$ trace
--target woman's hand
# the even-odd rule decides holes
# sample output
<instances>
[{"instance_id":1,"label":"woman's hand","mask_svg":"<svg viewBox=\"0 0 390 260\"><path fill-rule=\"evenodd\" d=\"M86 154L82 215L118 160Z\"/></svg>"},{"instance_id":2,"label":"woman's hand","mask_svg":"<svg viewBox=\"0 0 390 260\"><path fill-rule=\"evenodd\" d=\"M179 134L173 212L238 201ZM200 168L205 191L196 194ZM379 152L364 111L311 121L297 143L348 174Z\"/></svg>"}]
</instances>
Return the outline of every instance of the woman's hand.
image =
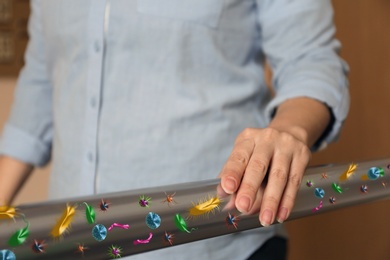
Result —
<instances>
[{"instance_id":1,"label":"woman's hand","mask_svg":"<svg viewBox=\"0 0 390 260\"><path fill-rule=\"evenodd\" d=\"M296 195L300 186L303 175L311 157L309 147L313 145L324 132L331 120L331 113L326 105L316 100L304 97L287 100L279 106L271 123L267 128L259 129L246 129L238 135L231 153L220 174L222 190L229 194L234 194L233 199L238 210L244 213L253 214L260 211L259 216L260 223L264 226L268 226L276 220L283 223L290 214L293 207Z\"/></svg>"},{"instance_id":2,"label":"woman's hand","mask_svg":"<svg viewBox=\"0 0 390 260\"><path fill-rule=\"evenodd\" d=\"M245 129L237 138L233 150L220 175L224 191L230 194L236 193L235 205L240 212L253 214L261 209L259 217L260 221L263 226L268 226L274 222L275 218L280 222L285 221L289 215L293 207L295 198L301 182L302 177L310 159L311 155L310 151L306 144L289 133L279 131L270 127L262 129Z\"/></svg>"}]
</instances>

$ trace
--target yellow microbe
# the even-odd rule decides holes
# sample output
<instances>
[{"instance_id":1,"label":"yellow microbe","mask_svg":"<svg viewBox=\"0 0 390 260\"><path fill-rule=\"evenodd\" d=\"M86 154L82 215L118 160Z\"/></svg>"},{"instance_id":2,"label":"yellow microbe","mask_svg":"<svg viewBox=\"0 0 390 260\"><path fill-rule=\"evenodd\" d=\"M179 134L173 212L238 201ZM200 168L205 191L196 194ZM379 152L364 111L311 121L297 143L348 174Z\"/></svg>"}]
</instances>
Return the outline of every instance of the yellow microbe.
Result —
<instances>
[{"instance_id":1,"label":"yellow microbe","mask_svg":"<svg viewBox=\"0 0 390 260\"><path fill-rule=\"evenodd\" d=\"M344 181L348 179L353 175L357 168L357 164L351 164L345 172L341 175L339 179L341 180L339 181Z\"/></svg>"},{"instance_id":2,"label":"yellow microbe","mask_svg":"<svg viewBox=\"0 0 390 260\"><path fill-rule=\"evenodd\" d=\"M195 217L200 216L205 214L214 213L215 210L218 209L221 202L221 200L217 197L211 197L211 198L202 202L202 201L195 205L190 209L189 214L191 217Z\"/></svg>"},{"instance_id":3,"label":"yellow microbe","mask_svg":"<svg viewBox=\"0 0 390 260\"><path fill-rule=\"evenodd\" d=\"M16 209L14 207L6 206L0 206L0 220L5 219L14 219L17 214Z\"/></svg>"},{"instance_id":4,"label":"yellow microbe","mask_svg":"<svg viewBox=\"0 0 390 260\"><path fill-rule=\"evenodd\" d=\"M73 206L67 205L61 217L53 228L51 232L51 235L55 238L56 238L60 237L63 233L67 231L71 224L71 222L76 212L76 206Z\"/></svg>"}]
</instances>

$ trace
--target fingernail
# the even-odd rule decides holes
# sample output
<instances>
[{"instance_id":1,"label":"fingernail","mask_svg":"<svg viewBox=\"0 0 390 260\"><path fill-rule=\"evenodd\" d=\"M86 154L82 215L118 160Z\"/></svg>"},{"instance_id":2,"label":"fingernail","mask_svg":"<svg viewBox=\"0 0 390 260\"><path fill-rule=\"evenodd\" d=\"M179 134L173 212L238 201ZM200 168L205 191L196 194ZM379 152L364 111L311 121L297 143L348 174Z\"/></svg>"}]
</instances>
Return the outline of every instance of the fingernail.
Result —
<instances>
[{"instance_id":1,"label":"fingernail","mask_svg":"<svg viewBox=\"0 0 390 260\"><path fill-rule=\"evenodd\" d=\"M277 221L280 223L282 223L287 219L288 209L284 207L282 207L279 212Z\"/></svg>"},{"instance_id":2,"label":"fingernail","mask_svg":"<svg viewBox=\"0 0 390 260\"><path fill-rule=\"evenodd\" d=\"M262 226L267 227L270 225L273 217L273 213L271 211L267 209L268 210L265 210L261 216L261 217L260 221Z\"/></svg>"},{"instance_id":3,"label":"fingernail","mask_svg":"<svg viewBox=\"0 0 390 260\"><path fill-rule=\"evenodd\" d=\"M250 199L248 197L244 196L240 198L238 202L237 209L241 212L248 212L250 207Z\"/></svg>"},{"instance_id":4,"label":"fingernail","mask_svg":"<svg viewBox=\"0 0 390 260\"><path fill-rule=\"evenodd\" d=\"M227 193L231 193L230 194L235 192L236 190L236 181L232 178L227 178L225 182L225 188Z\"/></svg>"}]
</instances>

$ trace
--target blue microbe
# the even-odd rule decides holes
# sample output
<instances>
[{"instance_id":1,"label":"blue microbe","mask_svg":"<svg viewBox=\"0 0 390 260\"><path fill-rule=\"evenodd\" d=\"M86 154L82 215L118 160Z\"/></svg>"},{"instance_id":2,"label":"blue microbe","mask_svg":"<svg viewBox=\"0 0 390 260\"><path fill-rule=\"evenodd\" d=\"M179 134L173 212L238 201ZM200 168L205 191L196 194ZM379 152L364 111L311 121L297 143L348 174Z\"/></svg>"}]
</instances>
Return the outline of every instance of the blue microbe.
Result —
<instances>
[{"instance_id":1,"label":"blue microbe","mask_svg":"<svg viewBox=\"0 0 390 260\"><path fill-rule=\"evenodd\" d=\"M15 255L12 251L8 250L0 250L0 259L9 260L16 260L16 256Z\"/></svg>"},{"instance_id":2,"label":"blue microbe","mask_svg":"<svg viewBox=\"0 0 390 260\"><path fill-rule=\"evenodd\" d=\"M371 167L373 168L370 168L367 174L369 179L374 180L375 180L384 175L384 170L381 168L375 167Z\"/></svg>"},{"instance_id":3,"label":"blue microbe","mask_svg":"<svg viewBox=\"0 0 390 260\"><path fill-rule=\"evenodd\" d=\"M319 198L323 198L325 194L325 191L321 188L315 188L315 191L314 192L316 197Z\"/></svg>"},{"instance_id":4,"label":"blue microbe","mask_svg":"<svg viewBox=\"0 0 390 260\"><path fill-rule=\"evenodd\" d=\"M153 229L157 229L159 227L161 223L161 219L159 215L153 212L149 212L146 217L146 224L149 228Z\"/></svg>"},{"instance_id":5,"label":"blue microbe","mask_svg":"<svg viewBox=\"0 0 390 260\"><path fill-rule=\"evenodd\" d=\"M104 225L100 224L98 224L94 226L92 230L92 236L98 241L102 241L106 238L107 234L107 229Z\"/></svg>"}]
</instances>

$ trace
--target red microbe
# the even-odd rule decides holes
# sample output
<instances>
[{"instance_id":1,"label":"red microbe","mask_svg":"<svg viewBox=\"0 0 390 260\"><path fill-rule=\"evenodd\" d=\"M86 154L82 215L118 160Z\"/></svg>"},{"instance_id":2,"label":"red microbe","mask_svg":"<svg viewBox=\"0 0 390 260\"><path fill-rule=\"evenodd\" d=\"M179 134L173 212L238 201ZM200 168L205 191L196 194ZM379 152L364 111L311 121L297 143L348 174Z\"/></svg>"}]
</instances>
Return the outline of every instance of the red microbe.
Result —
<instances>
[{"instance_id":1,"label":"red microbe","mask_svg":"<svg viewBox=\"0 0 390 260\"><path fill-rule=\"evenodd\" d=\"M173 241L174 235L165 231L164 237L163 238L165 243L172 245L173 245Z\"/></svg>"},{"instance_id":2,"label":"red microbe","mask_svg":"<svg viewBox=\"0 0 390 260\"><path fill-rule=\"evenodd\" d=\"M228 215L225 220L226 224L228 227L228 229L232 227L234 227L236 229L238 228L238 224L239 218L236 216L232 214L228 213Z\"/></svg>"},{"instance_id":3,"label":"red microbe","mask_svg":"<svg viewBox=\"0 0 390 260\"><path fill-rule=\"evenodd\" d=\"M166 198L163 202L162 200L163 203L167 202L169 207L170 207L170 205L174 203L174 204L178 204L177 203L174 199L174 197L176 193L176 192L172 194L167 194L165 191Z\"/></svg>"},{"instance_id":4,"label":"red microbe","mask_svg":"<svg viewBox=\"0 0 390 260\"><path fill-rule=\"evenodd\" d=\"M45 249L46 245L45 246L43 239L42 241L34 240L34 241L31 247L34 252L39 254L41 253L45 253Z\"/></svg>"},{"instance_id":5,"label":"red microbe","mask_svg":"<svg viewBox=\"0 0 390 260\"><path fill-rule=\"evenodd\" d=\"M107 211L109 209L110 203L107 203L109 202L104 200L104 199L102 199L99 205L100 210L103 211Z\"/></svg>"}]
</instances>

